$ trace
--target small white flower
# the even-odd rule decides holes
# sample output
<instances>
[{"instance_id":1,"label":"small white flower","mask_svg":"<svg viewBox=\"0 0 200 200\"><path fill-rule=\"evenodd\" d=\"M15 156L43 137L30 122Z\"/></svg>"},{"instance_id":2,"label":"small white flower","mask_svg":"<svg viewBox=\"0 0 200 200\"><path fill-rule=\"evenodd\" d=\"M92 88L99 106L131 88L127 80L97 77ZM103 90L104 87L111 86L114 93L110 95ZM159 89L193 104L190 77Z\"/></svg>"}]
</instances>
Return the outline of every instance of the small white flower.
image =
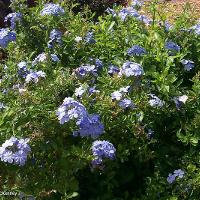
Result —
<instances>
[{"instance_id":1,"label":"small white flower","mask_svg":"<svg viewBox=\"0 0 200 200\"><path fill-rule=\"evenodd\" d=\"M75 40L77 43L81 41L82 41L82 37L78 36L75 38Z\"/></svg>"}]
</instances>

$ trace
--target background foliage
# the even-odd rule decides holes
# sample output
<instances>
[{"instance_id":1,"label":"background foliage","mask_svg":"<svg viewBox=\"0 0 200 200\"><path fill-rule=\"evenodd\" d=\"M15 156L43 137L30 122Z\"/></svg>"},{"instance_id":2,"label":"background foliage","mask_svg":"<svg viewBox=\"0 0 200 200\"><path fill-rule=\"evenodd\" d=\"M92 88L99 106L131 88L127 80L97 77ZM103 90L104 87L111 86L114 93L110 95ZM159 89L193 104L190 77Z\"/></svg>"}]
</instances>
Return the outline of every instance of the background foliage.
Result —
<instances>
[{"instance_id":1,"label":"background foliage","mask_svg":"<svg viewBox=\"0 0 200 200\"><path fill-rule=\"evenodd\" d=\"M19 138L30 138L31 152L25 166L20 167L8 163L0 162L1 190L18 191L42 199L73 199L104 200L171 199L199 199L200 179L199 153L200 103L200 83L199 79L200 55L200 36L192 31L187 30L195 24L186 8L183 14L177 17L174 26L166 31L165 22L166 18L165 14L156 9L157 4L153 2L150 8L150 16L153 21L149 26L133 17L129 16L124 21L118 16L105 13L94 20L94 14L87 9L74 13L75 6L63 1L59 4L64 8L66 14L58 16L41 16L40 12L44 6L44 1L39 1L37 6L28 9L22 0L13 1L12 7L14 11L22 13L22 21L16 25L17 41L9 44L5 51L7 57L1 61L1 102L7 107L0 112L0 144L14 135ZM83 104L87 109L89 113L98 113L106 129L99 139L111 141L116 149L116 158L112 160L105 160L103 169L99 168L93 169L91 165L92 156L91 147L93 139L84 137L73 137L72 132L78 128L71 122L60 125L55 112L66 97L72 97ZM74 94L76 88L83 84L90 84L90 79L83 81L77 79L73 74L74 70L84 64L93 64L93 60L99 58L103 63L103 67L98 73L95 83L96 87L100 92L93 95L84 94L82 98L77 98ZM25 60L32 69L31 63L35 57L43 51L49 56L47 60L34 66L34 70L43 70L46 74L46 78L41 78L37 84L31 83L24 85L24 79L18 76L18 63ZM108 72L109 65L113 64L120 68L127 61L141 63L145 73L140 77L120 77L116 75L110 76ZM133 89L126 95L136 104L136 109L122 109L111 98L111 93L129 84ZM49 34L52 29L59 29L62 33L62 45L55 45L53 49L48 49ZM143 56L129 56L126 51L134 45L139 45L146 49L147 53ZM168 174L177 169L182 169L185 173L183 178L178 178L170 185L167 181ZM180 45L180 51L171 56L164 46L167 41L172 41ZM163 107L153 107L149 104L150 94L154 94L164 102ZM193 69L186 71L181 63L182 58L194 61L195 65ZM177 108L174 98L183 95L188 95L188 100ZM94 33L95 43L90 44L84 39L89 31ZM54 62L49 57L54 53L59 57L60 61ZM110 1L101 2L103 7L100 12L101 13ZM17 84L24 87L24 92L20 93ZM78 36L83 38L79 43L75 40ZM117 14L123 7L116 7ZM149 135L150 128L154 134Z\"/></svg>"}]
</instances>

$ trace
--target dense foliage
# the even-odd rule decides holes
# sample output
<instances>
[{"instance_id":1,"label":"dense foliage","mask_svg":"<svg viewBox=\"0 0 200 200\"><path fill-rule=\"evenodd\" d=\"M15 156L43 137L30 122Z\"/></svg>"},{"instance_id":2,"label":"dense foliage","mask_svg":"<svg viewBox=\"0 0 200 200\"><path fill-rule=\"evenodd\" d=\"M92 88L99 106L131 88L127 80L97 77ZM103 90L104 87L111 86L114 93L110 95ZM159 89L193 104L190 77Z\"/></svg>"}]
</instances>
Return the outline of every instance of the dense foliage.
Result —
<instances>
[{"instance_id":1,"label":"dense foliage","mask_svg":"<svg viewBox=\"0 0 200 200\"><path fill-rule=\"evenodd\" d=\"M0 29L0 48L7 56L0 61L1 78L0 109L0 160L0 174L1 191L17 191L22 197L28 195L40 199L134 200L165 199L199 199L200 183L200 161L199 144L200 136L199 132L200 126L200 24L196 24L192 19L187 7L182 15L177 18L173 26L167 22L165 14L158 10L155 1L150 6L149 18L137 11L141 6L137 0L128 8L118 7L107 9L107 13L93 21L93 14L88 10L77 13L73 12L74 5L65 2L56 1L46 4L44 0L38 2L38 6L27 9L26 5L20 0L14 0L11 5L14 13L8 15L5 20L9 27L4 29Z\"/></svg>"}]
</instances>

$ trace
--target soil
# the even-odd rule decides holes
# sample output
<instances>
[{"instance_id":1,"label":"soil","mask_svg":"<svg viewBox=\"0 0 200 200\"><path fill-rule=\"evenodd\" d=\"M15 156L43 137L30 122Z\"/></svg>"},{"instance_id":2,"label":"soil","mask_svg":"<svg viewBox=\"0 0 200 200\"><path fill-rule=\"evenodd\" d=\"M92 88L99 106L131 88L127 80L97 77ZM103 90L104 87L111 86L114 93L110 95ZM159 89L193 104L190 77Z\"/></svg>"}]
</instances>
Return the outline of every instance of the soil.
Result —
<instances>
[{"instance_id":1,"label":"soil","mask_svg":"<svg viewBox=\"0 0 200 200\"><path fill-rule=\"evenodd\" d=\"M189 2L191 12L192 12L195 18L200 18L200 0L165 0L164 3L167 10L169 9L169 13L170 12L174 15L179 15L182 11L183 13L183 9Z\"/></svg>"}]
</instances>

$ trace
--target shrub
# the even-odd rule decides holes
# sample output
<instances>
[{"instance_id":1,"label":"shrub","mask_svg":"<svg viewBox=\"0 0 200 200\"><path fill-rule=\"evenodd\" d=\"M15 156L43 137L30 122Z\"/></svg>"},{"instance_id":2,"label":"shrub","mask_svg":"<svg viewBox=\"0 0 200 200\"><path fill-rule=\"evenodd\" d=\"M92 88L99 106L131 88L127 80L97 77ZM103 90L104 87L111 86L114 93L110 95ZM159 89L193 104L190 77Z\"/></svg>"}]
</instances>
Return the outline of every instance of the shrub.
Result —
<instances>
[{"instance_id":1,"label":"shrub","mask_svg":"<svg viewBox=\"0 0 200 200\"><path fill-rule=\"evenodd\" d=\"M7 191L18 192L21 198L28 195L40 199L94 199L101 200L114 199L119 200L144 199L199 199L199 158L199 126L200 83L199 78L200 57L199 53L200 47L199 24L195 24L187 10L178 18L173 26L169 26L164 15L158 10L155 1L150 7L151 14L150 18L140 14L133 6L126 8L118 7L114 10L109 9L110 14L98 17L98 21L94 21L90 12L86 11L75 14L72 11L73 6L62 2L58 4L49 3L44 5L44 1L39 1L36 7L27 9L21 0L12 2L12 10L21 14L19 19L12 18L12 27L0 31L0 48L6 52L7 57L0 63L1 75L0 134L0 146L1 191Z\"/></svg>"}]
</instances>

